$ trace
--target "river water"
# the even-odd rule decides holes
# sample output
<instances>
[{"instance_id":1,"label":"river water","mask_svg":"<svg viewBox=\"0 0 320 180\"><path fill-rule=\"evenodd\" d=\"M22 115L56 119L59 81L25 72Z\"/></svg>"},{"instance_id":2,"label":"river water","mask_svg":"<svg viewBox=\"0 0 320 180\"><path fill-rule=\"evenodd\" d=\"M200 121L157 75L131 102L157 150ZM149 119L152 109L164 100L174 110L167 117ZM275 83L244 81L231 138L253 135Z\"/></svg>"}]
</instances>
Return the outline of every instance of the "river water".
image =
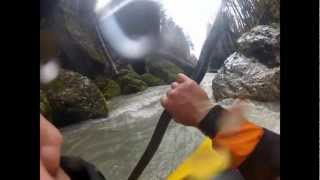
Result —
<instances>
[{"instance_id":1,"label":"river water","mask_svg":"<svg viewBox=\"0 0 320 180\"><path fill-rule=\"evenodd\" d=\"M62 150L64 155L79 156L86 160L95 164L107 179L118 180L128 179L127 177L144 151L145 148L150 139L151 135L163 109L160 104L159 100L170 87L166 85L149 88L145 91L130 95L115 97L109 103L110 113L107 118L91 120L61 129L64 137L64 144ZM196 148L203 139L203 135L196 129L179 125L172 121L158 150L150 163L140 178L142 180L164 179L189 154ZM262 103L263 102L249 101L250 111L248 116L252 121L273 131L280 133L280 107L278 102ZM215 74L213 73L207 73L201 85L212 99L211 82ZM228 106L233 102L233 99L227 99L219 103Z\"/></svg>"}]
</instances>

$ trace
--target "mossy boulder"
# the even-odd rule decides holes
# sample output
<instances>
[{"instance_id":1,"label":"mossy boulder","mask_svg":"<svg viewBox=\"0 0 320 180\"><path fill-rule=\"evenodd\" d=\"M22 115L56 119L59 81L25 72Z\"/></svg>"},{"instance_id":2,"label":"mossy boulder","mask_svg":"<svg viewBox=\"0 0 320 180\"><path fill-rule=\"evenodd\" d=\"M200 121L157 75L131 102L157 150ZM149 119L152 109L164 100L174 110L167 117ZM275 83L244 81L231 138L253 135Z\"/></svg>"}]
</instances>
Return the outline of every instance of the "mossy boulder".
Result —
<instances>
[{"instance_id":1,"label":"mossy boulder","mask_svg":"<svg viewBox=\"0 0 320 180\"><path fill-rule=\"evenodd\" d=\"M158 77L163 80L167 83L171 83L171 82L175 81L178 73L183 73L183 71L180 67L169 61L162 58L156 57L149 57L146 62L147 70L148 72L157 77Z\"/></svg>"},{"instance_id":2,"label":"mossy boulder","mask_svg":"<svg viewBox=\"0 0 320 180\"><path fill-rule=\"evenodd\" d=\"M52 110L49 102L47 98L45 93L40 89L40 113L49 120L52 120Z\"/></svg>"},{"instance_id":3,"label":"mossy boulder","mask_svg":"<svg viewBox=\"0 0 320 180\"><path fill-rule=\"evenodd\" d=\"M118 77L125 76L125 75L129 76L133 78L142 80L140 75L134 71L134 70L131 66L130 64L128 67L128 69L121 69L119 72Z\"/></svg>"},{"instance_id":4,"label":"mossy boulder","mask_svg":"<svg viewBox=\"0 0 320 180\"><path fill-rule=\"evenodd\" d=\"M108 114L108 110L105 98L96 85L88 78L76 72L65 70L61 70L57 78L48 84L43 86L53 111L53 123L58 126L62 126L67 125L85 120L96 118L106 117Z\"/></svg>"},{"instance_id":5,"label":"mossy boulder","mask_svg":"<svg viewBox=\"0 0 320 180\"><path fill-rule=\"evenodd\" d=\"M123 70L121 71L120 71L117 81L119 84L121 88L121 93L124 94L129 94L134 93L145 90L148 86L142 79L140 75L135 72L131 70Z\"/></svg>"},{"instance_id":6,"label":"mossy boulder","mask_svg":"<svg viewBox=\"0 0 320 180\"><path fill-rule=\"evenodd\" d=\"M103 77L97 77L94 81L94 82L98 87L104 96L107 101L113 97L118 96L121 94L121 89L118 83L115 81L111 79Z\"/></svg>"},{"instance_id":7,"label":"mossy boulder","mask_svg":"<svg viewBox=\"0 0 320 180\"><path fill-rule=\"evenodd\" d=\"M164 81L157 77L152 75L153 74L148 73L144 73L146 74L141 75L142 80L149 86L153 86L164 85L165 83Z\"/></svg>"}]
</instances>

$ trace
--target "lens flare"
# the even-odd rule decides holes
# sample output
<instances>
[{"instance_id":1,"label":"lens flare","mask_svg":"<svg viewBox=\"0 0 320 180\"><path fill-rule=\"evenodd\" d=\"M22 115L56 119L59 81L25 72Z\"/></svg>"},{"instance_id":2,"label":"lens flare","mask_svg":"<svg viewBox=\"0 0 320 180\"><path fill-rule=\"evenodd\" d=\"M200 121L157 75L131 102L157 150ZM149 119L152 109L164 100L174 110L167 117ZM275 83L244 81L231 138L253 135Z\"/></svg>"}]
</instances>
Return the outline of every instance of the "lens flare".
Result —
<instances>
[{"instance_id":1,"label":"lens flare","mask_svg":"<svg viewBox=\"0 0 320 180\"><path fill-rule=\"evenodd\" d=\"M40 82L44 84L46 84L50 82L56 78L58 76L59 72L59 66L57 62L54 59L49 61L45 64L40 66Z\"/></svg>"},{"instance_id":2,"label":"lens flare","mask_svg":"<svg viewBox=\"0 0 320 180\"><path fill-rule=\"evenodd\" d=\"M101 30L103 36L116 51L122 56L129 59L138 59L143 57L147 55L152 50L153 42L152 38L150 38L147 34L146 36L142 36L134 40L129 38L123 31L119 26L114 16L106 16L102 18L101 18L99 23Z\"/></svg>"}]
</instances>

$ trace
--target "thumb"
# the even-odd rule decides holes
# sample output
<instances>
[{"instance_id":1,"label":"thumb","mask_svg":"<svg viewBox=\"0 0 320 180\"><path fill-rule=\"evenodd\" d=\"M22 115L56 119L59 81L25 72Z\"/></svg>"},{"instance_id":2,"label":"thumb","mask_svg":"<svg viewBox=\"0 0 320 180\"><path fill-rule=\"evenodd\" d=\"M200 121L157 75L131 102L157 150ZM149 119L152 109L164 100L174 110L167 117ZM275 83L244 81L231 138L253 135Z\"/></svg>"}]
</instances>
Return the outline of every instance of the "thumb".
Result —
<instances>
[{"instance_id":1,"label":"thumb","mask_svg":"<svg viewBox=\"0 0 320 180\"><path fill-rule=\"evenodd\" d=\"M71 180L69 176L60 168L57 173L56 178L56 180Z\"/></svg>"},{"instance_id":2,"label":"thumb","mask_svg":"<svg viewBox=\"0 0 320 180\"><path fill-rule=\"evenodd\" d=\"M51 176L43 164L42 160L40 158L40 180L53 180L52 176Z\"/></svg>"}]
</instances>

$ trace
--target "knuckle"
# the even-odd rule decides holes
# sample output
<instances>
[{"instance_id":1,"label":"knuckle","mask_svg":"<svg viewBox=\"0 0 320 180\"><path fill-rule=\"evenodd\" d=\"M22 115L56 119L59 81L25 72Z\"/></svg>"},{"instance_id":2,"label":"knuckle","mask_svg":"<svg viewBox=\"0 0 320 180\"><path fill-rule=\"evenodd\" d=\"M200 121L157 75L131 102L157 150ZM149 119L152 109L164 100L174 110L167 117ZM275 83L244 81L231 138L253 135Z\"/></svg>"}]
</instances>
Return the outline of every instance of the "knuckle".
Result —
<instances>
[{"instance_id":1,"label":"knuckle","mask_svg":"<svg viewBox=\"0 0 320 180\"><path fill-rule=\"evenodd\" d=\"M193 80L191 80L190 85L191 86L197 86L197 83Z\"/></svg>"},{"instance_id":2,"label":"knuckle","mask_svg":"<svg viewBox=\"0 0 320 180\"><path fill-rule=\"evenodd\" d=\"M164 97L162 97L160 101L162 106L165 106L166 102L166 98Z\"/></svg>"},{"instance_id":3,"label":"knuckle","mask_svg":"<svg viewBox=\"0 0 320 180\"><path fill-rule=\"evenodd\" d=\"M173 82L171 85L171 88L174 89L178 86L178 83L177 82Z\"/></svg>"},{"instance_id":4,"label":"knuckle","mask_svg":"<svg viewBox=\"0 0 320 180\"><path fill-rule=\"evenodd\" d=\"M167 109L169 106L169 99L167 97L163 97L161 100L161 105L165 108Z\"/></svg>"},{"instance_id":5,"label":"knuckle","mask_svg":"<svg viewBox=\"0 0 320 180\"><path fill-rule=\"evenodd\" d=\"M194 86L194 81L190 80L186 82L187 87L191 87Z\"/></svg>"},{"instance_id":6,"label":"knuckle","mask_svg":"<svg viewBox=\"0 0 320 180\"><path fill-rule=\"evenodd\" d=\"M60 146L63 142L63 136L57 131L56 133L52 134L53 141L51 142L54 144Z\"/></svg>"},{"instance_id":7,"label":"knuckle","mask_svg":"<svg viewBox=\"0 0 320 180\"><path fill-rule=\"evenodd\" d=\"M177 95L177 91L171 90L173 91L170 91L169 97L172 98L176 97Z\"/></svg>"},{"instance_id":8,"label":"knuckle","mask_svg":"<svg viewBox=\"0 0 320 180\"><path fill-rule=\"evenodd\" d=\"M172 90L168 90L167 92L167 96L170 98L172 95Z\"/></svg>"},{"instance_id":9,"label":"knuckle","mask_svg":"<svg viewBox=\"0 0 320 180\"><path fill-rule=\"evenodd\" d=\"M41 118L40 130L41 136L40 142L41 141L45 144L43 145L54 146L61 146L63 142L63 137L59 130L47 120L43 117L39 117Z\"/></svg>"}]
</instances>

